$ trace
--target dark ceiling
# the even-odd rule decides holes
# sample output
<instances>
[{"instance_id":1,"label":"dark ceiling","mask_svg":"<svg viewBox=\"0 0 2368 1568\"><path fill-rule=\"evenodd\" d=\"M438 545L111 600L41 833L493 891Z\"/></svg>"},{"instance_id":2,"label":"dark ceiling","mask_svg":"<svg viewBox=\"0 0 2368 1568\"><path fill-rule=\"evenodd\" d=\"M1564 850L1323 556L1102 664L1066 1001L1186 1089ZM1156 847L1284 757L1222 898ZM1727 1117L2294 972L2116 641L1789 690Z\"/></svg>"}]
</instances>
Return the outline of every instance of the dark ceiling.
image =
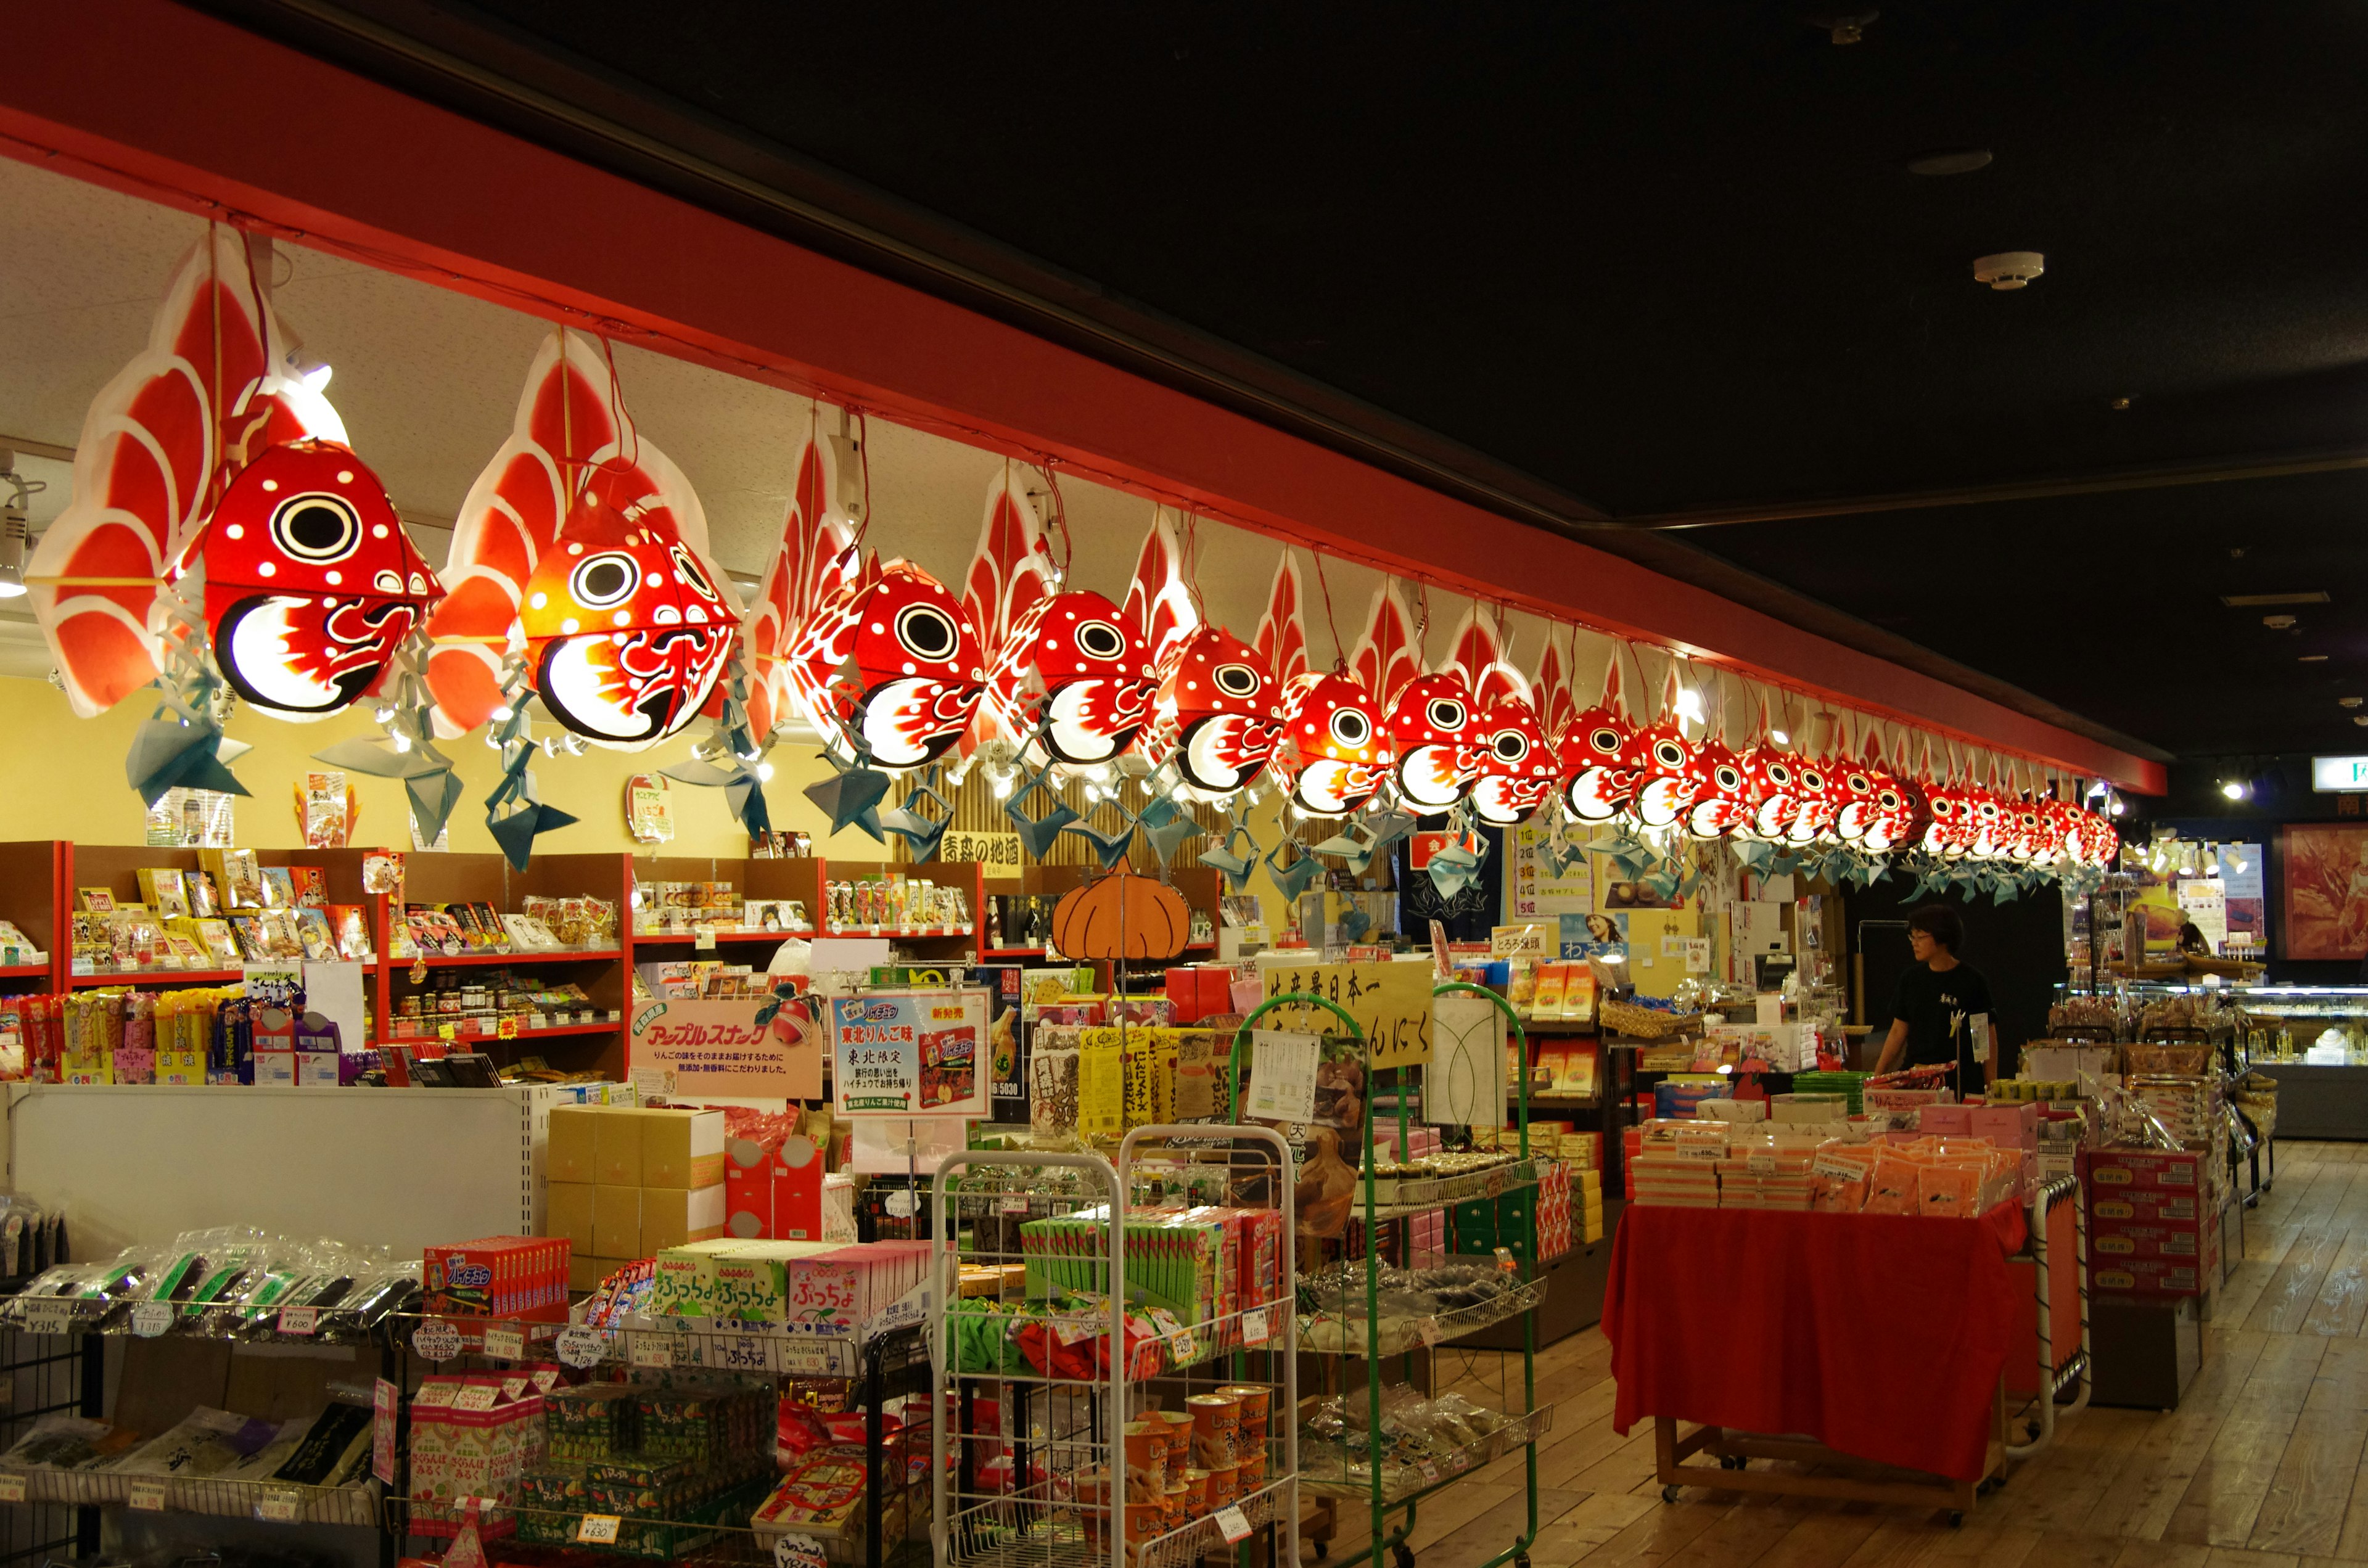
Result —
<instances>
[{"instance_id":1,"label":"dark ceiling","mask_svg":"<svg viewBox=\"0 0 2368 1568\"><path fill-rule=\"evenodd\" d=\"M757 176L811 202L1380 438L1451 488L1462 477L1574 522L1968 487L2152 467L2368 449L2368 11L2355 4L1965 3L1888 6L1847 47L1801 19L1831 5L899 7L689 1L654 13L643 0L214 0L210 7L584 153L633 165L579 121L485 86L521 82L564 108ZM2188 757L2342 747L2368 740L2334 699L2368 688L2368 602L2355 539L2368 505L2368 473L2356 471L1702 528L1636 541L1599 528L1588 535L1885 652L1904 640L2116 733ZM2019 293L1976 286L1971 260L2009 248L2044 252L2046 275ZM2323 589L2285 633L2218 595ZM1995 154L1975 173L1918 176L1912 157L1963 147Z\"/></svg>"}]
</instances>

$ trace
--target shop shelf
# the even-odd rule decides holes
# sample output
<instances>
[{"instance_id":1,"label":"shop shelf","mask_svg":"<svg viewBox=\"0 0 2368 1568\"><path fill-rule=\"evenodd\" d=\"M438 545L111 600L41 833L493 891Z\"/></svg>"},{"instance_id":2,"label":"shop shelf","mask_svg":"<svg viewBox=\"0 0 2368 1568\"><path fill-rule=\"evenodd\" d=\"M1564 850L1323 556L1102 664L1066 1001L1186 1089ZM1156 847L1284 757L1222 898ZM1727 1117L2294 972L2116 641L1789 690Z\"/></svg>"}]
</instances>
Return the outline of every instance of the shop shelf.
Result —
<instances>
[{"instance_id":1,"label":"shop shelf","mask_svg":"<svg viewBox=\"0 0 2368 1568\"><path fill-rule=\"evenodd\" d=\"M1469 1199L1493 1199L1512 1188L1536 1185L1538 1174L1534 1159L1510 1162L1456 1176L1428 1179L1376 1179L1376 1205L1370 1216L1375 1220L1394 1218ZM1367 1218L1360 1178L1351 1217Z\"/></svg>"},{"instance_id":2,"label":"shop shelf","mask_svg":"<svg viewBox=\"0 0 2368 1568\"><path fill-rule=\"evenodd\" d=\"M584 962L619 960L623 956L620 949L536 949L521 952L427 956L425 962L430 969L486 965L521 965ZM395 958L383 960L380 966L393 972L405 971L418 960L409 958Z\"/></svg>"},{"instance_id":3,"label":"shop shelf","mask_svg":"<svg viewBox=\"0 0 2368 1568\"><path fill-rule=\"evenodd\" d=\"M1452 1449L1417 1462L1384 1468L1383 1501L1391 1506L1417 1498L1542 1437L1552 1426L1553 1406L1549 1405L1512 1418L1479 1443ZM1366 1500L1372 1494L1371 1469L1326 1470L1320 1452L1312 1464L1304 1460L1300 1484L1303 1494ZM1303 1457L1308 1445L1303 1438Z\"/></svg>"},{"instance_id":4,"label":"shop shelf","mask_svg":"<svg viewBox=\"0 0 2368 1568\"><path fill-rule=\"evenodd\" d=\"M76 989L124 984L169 982L197 985L215 985L244 980L244 969L193 970L186 969L145 969L70 975L69 987Z\"/></svg>"},{"instance_id":5,"label":"shop shelf","mask_svg":"<svg viewBox=\"0 0 2368 1568\"><path fill-rule=\"evenodd\" d=\"M1546 1278L1538 1275L1497 1296L1465 1308L1427 1316L1386 1316L1374 1325L1377 1343L1371 1353L1383 1358L1452 1339L1529 1312L1542 1303L1546 1292ZM1342 1305L1342 1312L1318 1310L1303 1327L1299 1346L1302 1351L1356 1356L1367 1354L1364 1302L1361 1289Z\"/></svg>"},{"instance_id":6,"label":"shop shelf","mask_svg":"<svg viewBox=\"0 0 2368 1568\"><path fill-rule=\"evenodd\" d=\"M997 959L1022 958L1043 958L1047 950L1042 947L1006 947L981 949L981 957L983 960Z\"/></svg>"},{"instance_id":7,"label":"shop shelf","mask_svg":"<svg viewBox=\"0 0 2368 1568\"><path fill-rule=\"evenodd\" d=\"M379 1486L374 1480L343 1487L318 1487L277 1481L241 1481L124 1474L103 1470L60 1471L34 1468L0 1471L0 1475L22 1476L27 1501L99 1506L121 1506L142 1511L185 1513L287 1523L376 1526L380 1517Z\"/></svg>"},{"instance_id":8,"label":"shop shelf","mask_svg":"<svg viewBox=\"0 0 2368 1568\"><path fill-rule=\"evenodd\" d=\"M911 928L894 928L847 924L834 924L819 934L836 937L862 937L898 939L913 939L970 937L973 931L973 926L936 926Z\"/></svg>"},{"instance_id":9,"label":"shop shelf","mask_svg":"<svg viewBox=\"0 0 2368 1568\"><path fill-rule=\"evenodd\" d=\"M719 929L713 935L716 944L773 942L794 938L810 939L818 934L811 928L765 930ZM686 932L634 933L632 939L635 947L694 944L697 939L694 934Z\"/></svg>"},{"instance_id":10,"label":"shop shelf","mask_svg":"<svg viewBox=\"0 0 2368 1568\"><path fill-rule=\"evenodd\" d=\"M370 1040L370 1049L391 1046L408 1046L432 1042L459 1046L482 1041L521 1041L610 1033L623 1028L624 1022L617 1020L522 1028L508 1036L491 1033L457 1033L448 1040L438 1035L394 1036Z\"/></svg>"},{"instance_id":11,"label":"shop shelf","mask_svg":"<svg viewBox=\"0 0 2368 1568\"><path fill-rule=\"evenodd\" d=\"M51 971L51 966L47 963L28 963L29 964L0 965L0 979L40 977L47 976Z\"/></svg>"},{"instance_id":12,"label":"shop shelf","mask_svg":"<svg viewBox=\"0 0 2368 1568\"><path fill-rule=\"evenodd\" d=\"M862 1375L863 1349L877 1336L861 1331L831 1336L791 1332L779 1324L744 1324L704 1319L648 1320L620 1326L598 1328L556 1322L402 1312L388 1316L395 1337L419 1352L417 1335L429 1323L450 1325L458 1335L461 1354L504 1359L575 1362L583 1357L584 1334L598 1337L598 1356L582 1364L694 1368L750 1374L852 1378ZM488 1334L517 1335L515 1357L505 1343L487 1352Z\"/></svg>"}]
</instances>

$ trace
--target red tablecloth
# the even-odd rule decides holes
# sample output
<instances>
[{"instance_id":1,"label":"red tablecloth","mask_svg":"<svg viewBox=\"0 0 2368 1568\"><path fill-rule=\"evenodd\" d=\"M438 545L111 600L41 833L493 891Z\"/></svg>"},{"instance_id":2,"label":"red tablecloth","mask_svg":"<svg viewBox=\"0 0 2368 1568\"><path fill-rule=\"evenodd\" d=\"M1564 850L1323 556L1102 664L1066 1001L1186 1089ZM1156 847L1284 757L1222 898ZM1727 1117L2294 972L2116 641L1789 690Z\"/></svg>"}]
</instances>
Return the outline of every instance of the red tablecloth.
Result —
<instances>
[{"instance_id":1,"label":"red tablecloth","mask_svg":"<svg viewBox=\"0 0 2368 1568\"><path fill-rule=\"evenodd\" d=\"M1617 1381L1614 1429L1624 1435L1638 1419L1663 1415L1758 1434L1804 1435L1854 1457L1970 1481L1983 1473L1996 1389L2015 1323L2017 1290L2004 1259L2026 1236L2022 1207L2006 1202L1976 1221L1628 1205L1615 1237L1602 1321Z\"/></svg>"}]
</instances>

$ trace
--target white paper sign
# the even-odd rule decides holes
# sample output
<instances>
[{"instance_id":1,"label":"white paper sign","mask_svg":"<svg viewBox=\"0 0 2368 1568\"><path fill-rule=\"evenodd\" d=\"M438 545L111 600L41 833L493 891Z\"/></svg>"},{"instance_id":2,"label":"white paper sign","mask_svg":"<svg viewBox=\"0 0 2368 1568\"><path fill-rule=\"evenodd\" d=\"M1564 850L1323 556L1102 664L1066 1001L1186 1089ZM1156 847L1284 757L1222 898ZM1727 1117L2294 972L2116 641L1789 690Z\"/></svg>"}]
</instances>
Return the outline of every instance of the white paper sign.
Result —
<instances>
[{"instance_id":1,"label":"white paper sign","mask_svg":"<svg viewBox=\"0 0 2368 1568\"><path fill-rule=\"evenodd\" d=\"M1242 1509L1236 1506L1230 1506L1218 1511L1214 1517L1224 1540L1229 1544L1237 1543L1249 1536L1252 1528Z\"/></svg>"},{"instance_id":2,"label":"white paper sign","mask_svg":"<svg viewBox=\"0 0 2368 1568\"><path fill-rule=\"evenodd\" d=\"M597 1365L607 1354L607 1338L599 1330L583 1325L575 1325L562 1331L557 1338L555 1349L562 1362L572 1368L582 1369Z\"/></svg>"},{"instance_id":3,"label":"white paper sign","mask_svg":"<svg viewBox=\"0 0 2368 1568\"><path fill-rule=\"evenodd\" d=\"M1440 1125L1496 1127L1506 1119L1506 1030L1504 1014L1491 998L1466 992L1452 992L1434 998L1429 1069L1425 1077L1424 1113L1427 1122Z\"/></svg>"},{"instance_id":4,"label":"white paper sign","mask_svg":"<svg viewBox=\"0 0 2368 1568\"><path fill-rule=\"evenodd\" d=\"M316 1333L320 1308L307 1306L282 1308L278 1318L278 1331L283 1335L310 1335Z\"/></svg>"},{"instance_id":5,"label":"white paper sign","mask_svg":"<svg viewBox=\"0 0 2368 1568\"><path fill-rule=\"evenodd\" d=\"M461 1342L458 1330L450 1324L438 1319L425 1322L415 1331L412 1342L414 1350L427 1360L438 1362L450 1359L461 1353Z\"/></svg>"},{"instance_id":6,"label":"white paper sign","mask_svg":"<svg viewBox=\"0 0 2368 1568\"><path fill-rule=\"evenodd\" d=\"M1256 1310L1243 1313L1242 1337L1246 1345L1261 1345L1267 1343L1271 1336L1268 1314L1264 1310Z\"/></svg>"},{"instance_id":7,"label":"white paper sign","mask_svg":"<svg viewBox=\"0 0 2368 1568\"><path fill-rule=\"evenodd\" d=\"M132 1330L135 1335L142 1337L155 1337L166 1333L171 1328L175 1310L172 1303L164 1301L148 1301L136 1304L132 1315Z\"/></svg>"},{"instance_id":8,"label":"white paper sign","mask_svg":"<svg viewBox=\"0 0 2368 1568\"><path fill-rule=\"evenodd\" d=\"M302 1494L290 1488L268 1488L258 1498L256 1506L256 1516L266 1522L294 1523L301 1513Z\"/></svg>"},{"instance_id":9,"label":"white paper sign","mask_svg":"<svg viewBox=\"0 0 2368 1568\"><path fill-rule=\"evenodd\" d=\"M828 1560L822 1543L812 1536L791 1532L775 1538L773 1550L775 1568L827 1568Z\"/></svg>"},{"instance_id":10,"label":"white paper sign","mask_svg":"<svg viewBox=\"0 0 2368 1568\"><path fill-rule=\"evenodd\" d=\"M636 1334L632 1340L632 1363L637 1367L666 1368L674 1366L676 1336L669 1335Z\"/></svg>"},{"instance_id":11,"label":"white paper sign","mask_svg":"<svg viewBox=\"0 0 2368 1568\"><path fill-rule=\"evenodd\" d=\"M490 1358L505 1359L519 1359L525 1356L525 1335L519 1329L487 1326L484 1335L484 1353Z\"/></svg>"},{"instance_id":12,"label":"white paper sign","mask_svg":"<svg viewBox=\"0 0 2368 1568\"><path fill-rule=\"evenodd\" d=\"M617 1541L621 1522L620 1517L587 1514L580 1521L576 1538L579 1542L586 1544L613 1545Z\"/></svg>"},{"instance_id":13,"label":"white paper sign","mask_svg":"<svg viewBox=\"0 0 2368 1568\"><path fill-rule=\"evenodd\" d=\"M20 1473L0 1473L0 1502L20 1503L26 1500L27 1477Z\"/></svg>"},{"instance_id":14,"label":"white paper sign","mask_svg":"<svg viewBox=\"0 0 2368 1568\"><path fill-rule=\"evenodd\" d=\"M163 1479L134 1479L130 1483L127 1500L130 1507L137 1510L161 1512L165 1508L167 1487Z\"/></svg>"},{"instance_id":15,"label":"white paper sign","mask_svg":"<svg viewBox=\"0 0 2368 1568\"><path fill-rule=\"evenodd\" d=\"M1251 1031L1253 1055L1247 1115L1253 1119L1302 1123L1312 1121L1322 1040L1315 1034L1260 1029Z\"/></svg>"}]
</instances>

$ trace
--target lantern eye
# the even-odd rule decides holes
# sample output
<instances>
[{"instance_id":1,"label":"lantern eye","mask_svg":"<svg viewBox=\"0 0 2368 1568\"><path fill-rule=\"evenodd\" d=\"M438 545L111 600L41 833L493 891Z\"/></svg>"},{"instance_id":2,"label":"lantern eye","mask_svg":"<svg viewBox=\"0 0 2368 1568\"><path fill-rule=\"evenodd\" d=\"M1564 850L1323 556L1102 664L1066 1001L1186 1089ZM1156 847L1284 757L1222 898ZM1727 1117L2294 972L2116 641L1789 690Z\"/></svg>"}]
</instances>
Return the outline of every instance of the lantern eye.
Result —
<instances>
[{"instance_id":1,"label":"lantern eye","mask_svg":"<svg viewBox=\"0 0 2368 1568\"><path fill-rule=\"evenodd\" d=\"M1354 708L1344 708L1334 711L1329 722L1329 733L1335 742L1343 746L1361 748L1369 742L1372 733L1371 722L1363 712Z\"/></svg>"},{"instance_id":2,"label":"lantern eye","mask_svg":"<svg viewBox=\"0 0 2368 1568\"><path fill-rule=\"evenodd\" d=\"M671 551L673 561L684 585L700 597L721 603L720 597L695 558L683 545L676 544Z\"/></svg>"},{"instance_id":3,"label":"lantern eye","mask_svg":"<svg viewBox=\"0 0 2368 1568\"><path fill-rule=\"evenodd\" d=\"M1212 672L1212 678L1218 690L1225 696L1240 699L1254 695L1259 685L1259 677L1255 670L1245 665L1236 663L1219 665Z\"/></svg>"},{"instance_id":4,"label":"lantern eye","mask_svg":"<svg viewBox=\"0 0 2368 1568\"><path fill-rule=\"evenodd\" d=\"M1742 781L1739 770L1734 767L1722 765L1713 771L1718 789L1723 792L1733 792L1739 789Z\"/></svg>"},{"instance_id":5,"label":"lantern eye","mask_svg":"<svg viewBox=\"0 0 2368 1568\"><path fill-rule=\"evenodd\" d=\"M1771 782L1781 787L1788 786L1793 781L1791 767L1785 762L1771 760L1766 764L1766 772Z\"/></svg>"},{"instance_id":6,"label":"lantern eye","mask_svg":"<svg viewBox=\"0 0 2368 1568\"><path fill-rule=\"evenodd\" d=\"M1871 779L1863 774L1852 774L1848 777L1848 787L1853 793L1863 794L1871 792L1873 787Z\"/></svg>"},{"instance_id":7,"label":"lantern eye","mask_svg":"<svg viewBox=\"0 0 2368 1568\"><path fill-rule=\"evenodd\" d=\"M279 505L271 517L273 540L289 557L307 562L326 563L343 560L359 546L362 529L356 510L344 498L323 493L308 493L290 497Z\"/></svg>"},{"instance_id":8,"label":"lantern eye","mask_svg":"<svg viewBox=\"0 0 2368 1568\"><path fill-rule=\"evenodd\" d=\"M569 590L573 599L585 608L598 609L617 605L631 597L639 581L639 567L632 556L617 551L589 556L576 564L570 574Z\"/></svg>"},{"instance_id":9,"label":"lantern eye","mask_svg":"<svg viewBox=\"0 0 2368 1568\"><path fill-rule=\"evenodd\" d=\"M1104 661L1116 660L1124 653L1125 637L1119 628L1106 620L1093 619L1080 622L1075 631L1074 641L1079 652L1089 658Z\"/></svg>"},{"instance_id":10,"label":"lantern eye","mask_svg":"<svg viewBox=\"0 0 2368 1568\"><path fill-rule=\"evenodd\" d=\"M1426 718L1430 727L1437 731L1451 732L1462 729L1468 718L1464 704L1452 699L1432 699L1426 706Z\"/></svg>"},{"instance_id":11,"label":"lantern eye","mask_svg":"<svg viewBox=\"0 0 2368 1568\"><path fill-rule=\"evenodd\" d=\"M1685 760L1684 751L1676 742L1664 740L1656 744L1653 749L1655 757L1664 767L1671 769L1681 767Z\"/></svg>"},{"instance_id":12,"label":"lantern eye","mask_svg":"<svg viewBox=\"0 0 2368 1568\"><path fill-rule=\"evenodd\" d=\"M921 603L907 606L897 614L894 625L895 637L905 651L916 658L942 663L953 659L961 642L953 620L945 611L933 605Z\"/></svg>"},{"instance_id":13,"label":"lantern eye","mask_svg":"<svg viewBox=\"0 0 2368 1568\"><path fill-rule=\"evenodd\" d=\"M1507 730L1498 733L1492 742L1492 750L1497 758L1506 762L1518 763L1528 754L1529 746L1527 739L1518 730Z\"/></svg>"},{"instance_id":14,"label":"lantern eye","mask_svg":"<svg viewBox=\"0 0 2368 1568\"><path fill-rule=\"evenodd\" d=\"M1605 756L1615 756L1622 750L1622 737L1618 731L1607 726L1596 728L1588 737L1591 748Z\"/></svg>"},{"instance_id":15,"label":"lantern eye","mask_svg":"<svg viewBox=\"0 0 2368 1568\"><path fill-rule=\"evenodd\" d=\"M1896 790L1885 790L1879 794L1878 801L1886 811L1896 810L1902 803L1902 798Z\"/></svg>"}]
</instances>

